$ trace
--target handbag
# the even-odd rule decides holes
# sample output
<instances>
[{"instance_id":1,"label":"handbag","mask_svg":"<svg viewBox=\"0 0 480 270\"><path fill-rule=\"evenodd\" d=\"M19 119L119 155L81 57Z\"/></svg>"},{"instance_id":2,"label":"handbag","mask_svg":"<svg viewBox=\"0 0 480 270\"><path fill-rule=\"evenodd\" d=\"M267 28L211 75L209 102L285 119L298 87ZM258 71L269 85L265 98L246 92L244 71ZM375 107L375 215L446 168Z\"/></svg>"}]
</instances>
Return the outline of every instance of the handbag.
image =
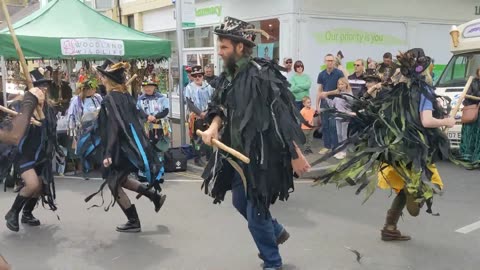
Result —
<instances>
[{"instance_id":1,"label":"handbag","mask_svg":"<svg viewBox=\"0 0 480 270\"><path fill-rule=\"evenodd\" d=\"M479 109L479 104L474 104L470 105L464 106L462 110L461 123L466 124L472 123L476 121L477 121L478 117Z\"/></svg>"},{"instance_id":2,"label":"handbag","mask_svg":"<svg viewBox=\"0 0 480 270\"><path fill-rule=\"evenodd\" d=\"M186 171L187 169L187 155L186 155L181 147L176 147L178 148L171 148L167 151L164 154L164 166L165 172L171 172Z\"/></svg>"}]
</instances>

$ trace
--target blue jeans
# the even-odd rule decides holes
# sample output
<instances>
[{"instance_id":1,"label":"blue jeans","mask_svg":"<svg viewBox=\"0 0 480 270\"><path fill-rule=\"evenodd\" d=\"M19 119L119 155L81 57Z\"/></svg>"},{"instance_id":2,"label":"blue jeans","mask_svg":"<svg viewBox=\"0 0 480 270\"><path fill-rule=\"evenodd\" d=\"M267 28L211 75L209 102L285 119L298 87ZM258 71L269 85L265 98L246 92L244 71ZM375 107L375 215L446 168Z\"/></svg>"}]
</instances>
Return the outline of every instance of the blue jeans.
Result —
<instances>
[{"instance_id":1,"label":"blue jeans","mask_svg":"<svg viewBox=\"0 0 480 270\"><path fill-rule=\"evenodd\" d=\"M237 211L248 221L248 227L258 249L264 260L264 268L270 268L280 267L282 264L282 260L280 255L278 246L276 242L277 238L283 231L283 226L277 222L277 220L272 218L269 211L263 214L258 211L247 198L242 181L239 175L236 173L232 183L232 202Z\"/></svg>"},{"instance_id":2,"label":"blue jeans","mask_svg":"<svg viewBox=\"0 0 480 270\"><path fill-rule=\"evenodd\" d=\"M324 147L328 149L333 149L338 146L338 139L336 125L336 121L335 116L331 113L327 112L323 112L321 115L322 125L322 136L324 144ZM329 108L328 103L327 105L327 100L321 100L320 108Z\"/></svg>"}]
</instances>

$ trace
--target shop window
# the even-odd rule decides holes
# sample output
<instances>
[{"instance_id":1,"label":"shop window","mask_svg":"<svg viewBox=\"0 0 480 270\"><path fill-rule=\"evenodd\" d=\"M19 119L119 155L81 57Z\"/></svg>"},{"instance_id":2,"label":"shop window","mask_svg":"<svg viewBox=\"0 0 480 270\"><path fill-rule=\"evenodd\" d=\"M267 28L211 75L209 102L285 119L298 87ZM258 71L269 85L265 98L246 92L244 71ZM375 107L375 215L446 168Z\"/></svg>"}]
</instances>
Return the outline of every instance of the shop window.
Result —
<instances>
[{"instance_id":1,"label":"shop window","mask_svg":"<svg viewBox=\"0 0 480 270\"><path fill-rule=\"evenodd\" d=\"M184 33L185 48L193 48L212 47L214 46L213 33L213 27L201 27L203 28L199 28L189 29L185 30Z\"/></svg>"},{"instance_id":2,"label":"shop window","mask_svg":"<svg viewBox=\"0 0 480 270\"><path fill-rule=\"evenodd\" d=\"M113 0L95 0L95 5L96 9L103 10L109 9L113 8Z\"/></svg>"},{"instance_id":3,"label":"shop window","mask_svg":"<svg viewBox=\"0 0 480 270\"><path fill-rule=\"evenodd\" d=\"M133 29L135 29L135 24L134 15L128 15L127 18L127 26Z\"/></svg>"}]
</instances>

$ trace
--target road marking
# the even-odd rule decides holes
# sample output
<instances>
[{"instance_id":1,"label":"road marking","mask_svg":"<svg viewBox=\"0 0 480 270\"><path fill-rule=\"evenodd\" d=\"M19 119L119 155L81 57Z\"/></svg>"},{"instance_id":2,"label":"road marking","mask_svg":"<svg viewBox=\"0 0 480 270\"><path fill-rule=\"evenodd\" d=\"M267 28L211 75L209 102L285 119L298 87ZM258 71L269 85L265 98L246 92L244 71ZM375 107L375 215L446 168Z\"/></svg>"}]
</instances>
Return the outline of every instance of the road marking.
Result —
<instances>
[{"instance_id":1,"label":"road marking","mask_svg":"<svg viewBox=\"0 0 480 270\"><path fill-rule=\"evenodd\" d=\"M460 233L467 234L475 230L480 229L480 221L478 221L476 222L461 228L457 229L456 232Z\"/></svg>"}]
</instances>

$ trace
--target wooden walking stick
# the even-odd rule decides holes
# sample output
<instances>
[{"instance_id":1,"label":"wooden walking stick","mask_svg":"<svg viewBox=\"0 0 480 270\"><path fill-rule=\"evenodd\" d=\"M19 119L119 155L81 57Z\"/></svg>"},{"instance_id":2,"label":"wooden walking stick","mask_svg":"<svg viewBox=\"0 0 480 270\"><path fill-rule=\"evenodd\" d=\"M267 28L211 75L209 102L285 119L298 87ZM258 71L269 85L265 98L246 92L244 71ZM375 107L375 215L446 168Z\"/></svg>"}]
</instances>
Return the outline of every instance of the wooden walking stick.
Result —
<instances>
[{"instance_id":1,"label":"wooden walking stick","mask_svg":"<svg viewBox=\"0 0 480 270\"><path fill-rule=\"evenodd\" d=\"M212 139L212 145L228 153L237 158L246 164L248 164L250 163L250 159L241 153L234 149L227 146L218 140L214 139ZM201 130L197 130L196 133L198 136L202 136L203 132Z\"/></svg>"},{"instance_id":2,"label":"wooden walking stick","mask_svg":"<svg viewBox=\"0 0 480 270\"><path fill-rule=\"evenodd\" d=\"M26 81L28 89L29 89L33 88L33 84L30 76L28 72L28 68L23 52L21 48L14 30L13 27L6 4L5 0L0 0L3 12L13 41L18 55L19 57L19 61L21 65ZM41 108L37 107L34 113L36 118L39 119L44 119L45 117Z\"/></svg>"},{"instance_id":3,"label":"wooden walking stick","mask_svg":"<svg viewBox=\"0 0 480 270\"><path fill-rule=\"evenodd\" d=\"M455 118L456 115L460 108L460 107L467 95L467 93L473 80L473 76L470 76L459 98L457 101L457 103L453 110L451 112L450 116L454 118ZM445 131L446 133L448 130L448 128L446 128Z\"/></svg>"},{"instance_id":4,"label":"wooden walking stick","mask_svg":"<svg viewBox=\"0 0 480 270\"><path fill-rule=\"evenodd\" d=\"M19 114L19 113L13 110L7 108L3 106L0 106L0 111L2 111L8 114L15 116ZM37 126L41 126L42 125L41 122L38 121L32 118L31 121L31 123Z\"/></svg>"}]
</instances>

